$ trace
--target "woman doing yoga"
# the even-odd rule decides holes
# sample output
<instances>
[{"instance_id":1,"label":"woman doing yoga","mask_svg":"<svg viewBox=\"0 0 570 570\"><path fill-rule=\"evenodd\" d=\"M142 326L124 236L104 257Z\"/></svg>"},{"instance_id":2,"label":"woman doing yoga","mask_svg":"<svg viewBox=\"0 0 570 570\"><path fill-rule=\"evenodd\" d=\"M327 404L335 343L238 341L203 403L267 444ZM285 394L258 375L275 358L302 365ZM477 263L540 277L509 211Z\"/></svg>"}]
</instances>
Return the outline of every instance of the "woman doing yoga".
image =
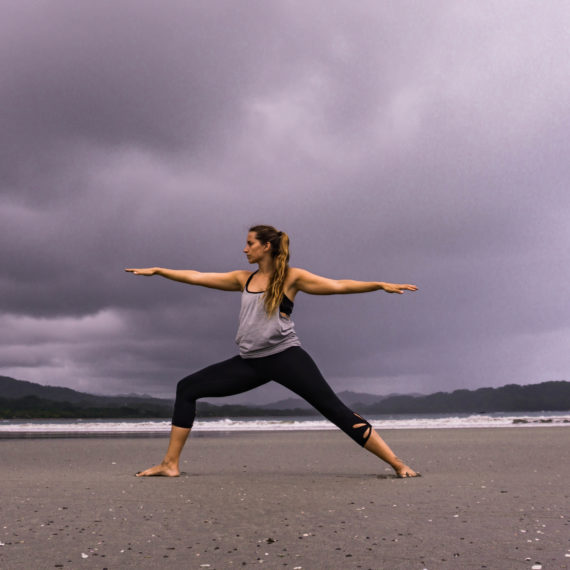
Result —
<instances>
[{"instance_id":1,"label":"woman doing yoga","mask_svg":"<svg viewBox=\"0 0 570 570\"><path fill-rule=\"evenodd\" d=\"M192 270L174 270L157 267L125 270L138 275L149 276L156 275L189 284L229 291L242 291L241 308L236 342L239 346L239 355L199 371L181 380L177 386L169 445L165 456L161 463L137 474L137 476L178 476L180 455L192 427L196 412L196 400L200 398L229 396L250 390L272 380L286 387L303 398L356 442L392 466L398 477L413 477L419 475L399 459L367 421L344 405L328 385L313 360L301 347L291 317L295 296L300 291L315 295L362 293L380 290L400 294L418 289L415 285L328 279L315 275L305 270L289 266L289 239L287 234L269 226L260 225L250 228L244 250L249 263L259 267L256 271L240 270L223 273L203 273Z\"/></svg>"}]
</instances>

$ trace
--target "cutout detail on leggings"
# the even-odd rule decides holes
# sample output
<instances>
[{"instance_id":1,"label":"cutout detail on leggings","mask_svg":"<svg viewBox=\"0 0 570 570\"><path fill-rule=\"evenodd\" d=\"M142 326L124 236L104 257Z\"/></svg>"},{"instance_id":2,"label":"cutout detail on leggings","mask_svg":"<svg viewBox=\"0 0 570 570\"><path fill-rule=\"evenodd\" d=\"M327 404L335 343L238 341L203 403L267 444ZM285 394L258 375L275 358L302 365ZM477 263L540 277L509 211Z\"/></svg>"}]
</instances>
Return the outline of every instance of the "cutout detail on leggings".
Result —
<instances>
[{"instance_id":1,"label":"cutout detail on leggings","mask_svg":"<svg viewBox=\"0 0 570 570\"><path fill-rule=\"evenodd\" d=\"M361 419L362 421L361 423L357 423L352 425L352 429L360 429L362 432L362 437L366 442L370 436L372 427L370 423L368 422L358 414L353 412L355 416Z\"/></svg>"}]
</instances>

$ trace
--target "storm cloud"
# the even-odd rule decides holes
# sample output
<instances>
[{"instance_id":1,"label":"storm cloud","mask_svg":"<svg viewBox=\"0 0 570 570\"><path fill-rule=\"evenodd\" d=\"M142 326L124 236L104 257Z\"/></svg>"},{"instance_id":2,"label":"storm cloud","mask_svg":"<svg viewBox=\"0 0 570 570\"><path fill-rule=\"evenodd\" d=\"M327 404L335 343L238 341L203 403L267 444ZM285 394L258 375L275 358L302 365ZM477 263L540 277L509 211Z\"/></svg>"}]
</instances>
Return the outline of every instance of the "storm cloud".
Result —
<instances>
[{"instance_id":1,"label":"storm cloud","mask_svg":"<svg viewBox=\"0 0 570 570\"><path fill-rule=\"evenodd\" d=\"M420 291L402 296L377 293L336 297L297 296L294 315L298 334L335 389L376 392L427 392L568 378L569 315L567 298L570 200L568 148L570 85L570 8L566 2L451 2L171 1L42 2L4 1L0 38L0 375L101 393L147 392L168 397L180 376L234 354L239 295L189 287L158 278L140 278L123 272L124 267L156 266L221 271L247 267L242 248L249 225L271 223L291 235L293 264L329 277L416 283ZM241 396L244 402L281 396L283 392L267 390Z\"/></svg>"}]
</instances>

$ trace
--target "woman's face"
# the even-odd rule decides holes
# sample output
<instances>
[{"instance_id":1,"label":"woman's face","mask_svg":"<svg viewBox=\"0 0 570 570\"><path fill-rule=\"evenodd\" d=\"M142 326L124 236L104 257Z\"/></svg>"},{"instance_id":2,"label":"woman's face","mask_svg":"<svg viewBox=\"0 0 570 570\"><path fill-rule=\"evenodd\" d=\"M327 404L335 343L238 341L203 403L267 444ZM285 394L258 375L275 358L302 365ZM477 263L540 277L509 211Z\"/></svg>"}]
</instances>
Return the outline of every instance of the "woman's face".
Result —
<instances>
[{"instance_id":1,"label":"woman's face","mask_svg":"<svg viewBox=\"0 0 570 570\"><path fill-rule=\"evenodd\" d=\"M246 245L243 251L245 253L250 264L257 263L269 252L271 247L269 243L263 244L257 238L257 234L254 232L248 232L246 240Z\"/></svg>"}]
</instances>

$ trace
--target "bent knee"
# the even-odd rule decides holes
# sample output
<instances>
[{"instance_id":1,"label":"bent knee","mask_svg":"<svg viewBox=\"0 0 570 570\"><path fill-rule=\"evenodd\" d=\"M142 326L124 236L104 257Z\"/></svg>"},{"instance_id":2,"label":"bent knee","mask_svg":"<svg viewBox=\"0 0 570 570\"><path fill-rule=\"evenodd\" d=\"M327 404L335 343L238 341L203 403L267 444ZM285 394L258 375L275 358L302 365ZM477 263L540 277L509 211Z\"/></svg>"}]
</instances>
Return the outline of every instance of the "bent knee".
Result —
<instances>
[{"instance_id":1,"label":"bent knee","mask_svg":"<svg viewBox=\"0 0 570 570\"><path fill-rule=\"evenodd\" d=\"M176 386L176 395L178 396L182 394L185 390L186 385L187 387L187 381L186 383L187 378L184 378L179 381L178 382Z\"/></svg>"},{"instance_id":2,"label":"bent knee","mask_svg":"<svg viewBox=\"0 0 570 570\"><path fill-rule=\"evenodd\" d=\"M193 391L192 385L194 384L193 379L193 375L186 377L182 379L177 383L176 390L176 397L182 397L187 398Z\"/></svg>"}]
</instances>

